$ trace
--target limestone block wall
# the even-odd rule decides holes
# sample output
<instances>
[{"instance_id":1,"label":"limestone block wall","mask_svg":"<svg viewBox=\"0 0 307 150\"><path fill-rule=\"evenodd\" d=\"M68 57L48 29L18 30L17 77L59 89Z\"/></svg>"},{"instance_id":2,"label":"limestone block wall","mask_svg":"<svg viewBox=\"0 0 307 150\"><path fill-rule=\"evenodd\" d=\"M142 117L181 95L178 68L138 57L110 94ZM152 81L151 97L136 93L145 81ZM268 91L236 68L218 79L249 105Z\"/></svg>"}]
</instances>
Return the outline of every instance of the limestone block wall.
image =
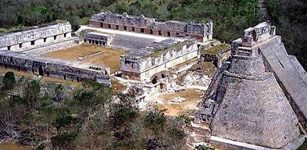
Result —
<instances>
[{"instance_id":1,"label":"limestone block wall","mask_svg":"<svg viewBox=\"0 0 307 150\"><path fill-rule=\"evenodd\" d=\"M254 27L251 27L245 30L243 35L242 36L242 46L246 46L249 47L254 45L258 43L258 42L262 42L267 40L275 35L276 35L276 28L275 26L271 26L269 23L265 22L263 22Z\"/></svg>"},{"instance_id":2,"label":"limestone block wall","mask_svg":"<svg viewBox=\"0 0 307 150\"><path fill-rule=\"evenodd\" d=\"M59 42L71 38L71 33L72 31L70 23L66 21L60 21L58 22L39 26L35 26L25 30L17 32L10 33L0 37L0 50L22 51L25 50L34 48Z\"/></svg>"},{"instance_id":3,"label":"limestone block wall","mask_svg":"<svg viewBox=\"0 0 307 150\"><path fill-rule=\"evenodd\" d=\"M68 61L49 58L39 57L32 57L21 53L17 53L5 51L1 51L0 54L0 65L7 68L11 68L15 69L19 71L24 71L43 76L48 76L60 78L66 80L71 79L69 80L74 80L79 81L83 79L90 79L95 80L108 85L111 85L110 79L109 75L110 75L110 68L100 68L74 62L68 62Z\"/></svg>"},{"instance_id":4,"label":"limestone block wall","mask_svg":"<svg viewBox=\"0 0 307 150\"><path fill-rule=\"evenodd\" d=\"M111 43L114 37L114 35L109 34L105 34L93 32L89 32L91 33L87 33L84 40L85 43L90 44L105 46L109 46Z\"/></svg>"},{"instance_id":5,"label":"limestone block wall","mask_svg":"<svg viewBox=\"0 0 307 150\"><path fill-rule=\"evenodd\" d=\"M43 46L36 48L31 49L24 51L23 52L23 53L28 54L32 56L38 56L51 52L64 49L70 48L75 46L79 44L78 41L80 40L77 38L72 38L70 39L69 39L62 41L58 43L50 44L52 45Z\"/></svg>"},{"instance_id":6,"label":"limestone block wall","mask_svg":"<svg viewBox=\"0 0 307 150\"><path fill-rule=\"evenodd\" d=\"M123 74L128 76L132 79L140 80L146 82L150 82L152 76L157 73L161 72L161 71L169 69L177 65L185 62L194 58L195 58L199 57L199 53L197 43L195 40L192 44L184 45L180 47L172 48L163 52L158 52L158 54L155 54L155 52L150 53L138 59L135 58L130 56L122 56L121 59L121 70ZM150 49L147 50L150 51Z\"/></svg>"},{"instance_id":7,"label":"limestone block wall","mask_svg":"<svg viewBox=\"0 0 307 150\"><path fill-rule=\"evenodd\" d=\"M211 21L205 24L189 22L173 21L164 21L152 18L148 18L142 15L140 16L130 16L126 13L122 14L115 14L108 12L101 12L103 13L93 15L90 20L89 26L93 27L125 31L141 33L154 35L158 36L173 37L189 37L196 38L199 42L204 42L212 39L213 33L213 24Z\"/></svg>"}]
</instances>

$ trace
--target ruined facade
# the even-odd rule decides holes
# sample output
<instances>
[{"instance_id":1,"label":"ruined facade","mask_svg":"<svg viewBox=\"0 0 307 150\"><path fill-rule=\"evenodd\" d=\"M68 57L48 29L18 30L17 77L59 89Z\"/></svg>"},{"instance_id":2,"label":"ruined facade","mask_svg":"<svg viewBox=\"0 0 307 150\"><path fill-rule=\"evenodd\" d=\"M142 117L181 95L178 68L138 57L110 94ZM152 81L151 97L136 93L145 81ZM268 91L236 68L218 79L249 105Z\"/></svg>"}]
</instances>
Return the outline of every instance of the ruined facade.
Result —
<instances>
[{"instance_id":1,"label":"ruined facade","mask_svg":"<svg viewBox=\"0 0 307 150\"><path fill-rule=\"evenodd\" d=\"M267 23L262 23L246 30L241 38L233 42L232 49L232 57L229 63L226 63L215 75L209 88L206 92L202 110L200 113L200 118L209 123L212 133L211 139L213 143L233 145L243 148L250 149L258 149L254 145L258 146L262 149L267 148L278 149L287 147L291 149L295 149L302 144L304 137L300 136L301 132L299 126L298 113L292 102L296 103L304 115L307 97L301 98L306 94L298 88L305 88L304 82L300 83L302 80L293 81L294 86L301 83L302 87L297 87L296 95L291 94L290 88L296 88L291 85L284 85L285 80L281 76L286 74L296 76L299 72L288 59L290 58L287 54L280 40L280 37L275 35L275 27L271 26ZM236 142L244 143L238 146ZM286 69L291 66L291 71ZM288 76L286 77L292 79L293 77ZM226 144L225 141L231 141Z\"/></svg>"},{"instance_id":2,"label":"ruined facade","mask_svg":"<svg viewBox=\"0 0 307 150\"><path fill-rule=\"evenodd\" d=\"M85 37L84 42L88 44L92 44L102 46L110 46L111 43L113 38L114 38L114 35L109 34L105 34L96 32L88 32L90 33L86 33Z\"/></svg>"},{"instance_id":3,"label":"ruined facade","mask_svg":"<svg viewBox=\"0 0 307 150\"><path fill-rule=\"evenodd\" d=\"M130 79L143 81L148 82L152 81L153 75L168 69L192 59L199 57L199 54L197 42L193 40L177 41L173 39L168 39L170 40L166 40L156 43L154 43L150 46L146 48L133 50L126 54L121 57L121 71L123 75Z\"/></svg>"},{"instance_id":4,"label":"ruined facade","mask_svg":"<svg viewBox=\"0 0 307 150\"><path fill-rule=\"evenodd\" d=\"M6 34L0 37L0 50L20 51L24 51L41 47L69 40L71 40L71 35L72 29L70 23L66 21L56 21L58 22L31 27L27 29L20 31L16 31L12 33Z\"/></svg>"},{"instance_id":5,"label":"ruined facade","mask_svg":"<svg viewBox=\"0 0 307 150\"><path fill-rule=\"evenodd\" d=\"M86 64L64 60L49 58L41 57L40 55L47 52L54 51L74 46L78 44L76 42L77 38L71 36L72 29L70 23L66 21L58 21L54 23L31 27L22 31L15 32L4 35L0 37L0 65L6 68L12 68L21 71L30 72L37 75L55 77L66 80L72 80L79 81L83 79L91 79L96 81L107 85L111 85L110 78L110 68L106 67L101 67L93 66Z\"/></svg>"},{"instance_id":6,"label":"ruined facade","mask_svg":"<svg viewBox=\"0 0 307 150\"><path fill-rule=\"evenodd\" d=\"M66 80L72 80L79 81L83 79L91 79L104 84L111 85L109 77L110 73L110 68L101 68L85 64L81 64L79 63L61 60L49 58L39 57L32 57L21 53L17 53L4 51L0 51L0 65L6 68L12 68L21 71L30 72L36 75L60 78Z\"/></svg>"},{"instance_id":7,"label":"ruined facade","mask_svg":"<svg viewBox=\"0 0 307 150\"><path fill-rule=\"evenodd\" d=\"M125 31L140 33L148 34L157 36L174 37L187 37L196 38L200 42L204 42L212 39L213 35L213 24L211 21L205 24L189 22L173 21L163 21L156 19L152 18L148 18L142 15L140 16L131 16L126 13L122 14L114 14L110 12L101 12L103 13L93 15L90 20L89 26L93 27Z\"/></svg>"}]
</instances>

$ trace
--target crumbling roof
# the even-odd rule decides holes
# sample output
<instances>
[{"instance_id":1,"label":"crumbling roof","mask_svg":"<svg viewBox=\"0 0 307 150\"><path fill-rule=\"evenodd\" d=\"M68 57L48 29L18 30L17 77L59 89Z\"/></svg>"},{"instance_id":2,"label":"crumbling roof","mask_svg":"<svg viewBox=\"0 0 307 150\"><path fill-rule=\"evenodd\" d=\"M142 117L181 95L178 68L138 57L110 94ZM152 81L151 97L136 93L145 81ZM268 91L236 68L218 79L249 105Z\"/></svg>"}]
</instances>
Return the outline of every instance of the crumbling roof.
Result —
<instances>
[{"instance_id":1,"label":"crumbling roof","mask_svg":"<svg viewBox=\"0 0 307 150\"><path fill-rule=\"evenodd\" d=\"M188 45L194 42L191 40L180 41L173 39L168 39L160 42L156 42L145 48L139 49L135 49L131 51L127 54L124 56L129 59L140 59L150 57L159 57L161 53L163 53L172 50L176 50L181 49L184 45Z\"/></svg>"}]
</instances>

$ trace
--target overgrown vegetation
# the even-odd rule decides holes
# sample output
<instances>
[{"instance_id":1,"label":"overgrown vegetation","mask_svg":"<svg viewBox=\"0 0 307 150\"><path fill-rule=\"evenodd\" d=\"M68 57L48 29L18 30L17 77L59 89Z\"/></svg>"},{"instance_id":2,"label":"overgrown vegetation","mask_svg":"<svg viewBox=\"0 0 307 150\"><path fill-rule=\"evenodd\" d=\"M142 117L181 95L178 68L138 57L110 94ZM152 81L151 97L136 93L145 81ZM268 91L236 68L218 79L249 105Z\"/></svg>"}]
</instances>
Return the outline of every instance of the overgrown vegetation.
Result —
<instances>
[{"instance_id":1,"label":"overgrown vegetation","mask_svg":"<svg viewBox=\"0 0 307 150\"><path fill-rule=\"evenodd\" d=\"M220 53L221 52L231 48L231 45L227 44L219 44L221 45L214 46L208 49L201 49L201 54L207 55L205 54L211 55L215 55Z\"/></svg>"},{"instance_id":2,"label":"overgrown vegetation","mask_svg":"<svg viewBox=\"0 0 307 150\"><path fill-rule=\"evenodd\" d=\"M8 72L3 80L2 87L7 86L0 91L0 118L1 122L0 127L1 138L12 137L12 133L17 134L15 140L20 144L33 146L38 149L50 148L53 149L155 149L159 148L166 149L178 149L185 144L185 134L182 129L184 123L183 119L165 116L163 112L158 111L146 112L139 112L136 101L132 96L113 92L111 88L102 85L92 81L87 81L76 87L71 87L66 85L46 83L36 80L31 80L18 77L16 83L14 73Z\"/></svg>"},{"instance_id":3,"label":"overgrown vegetation","mask_svg":"<svg viewBox=\"0 0 307 150\"><path fill-rule=\"evenodd\" d=\"M297 56L302 65L307 69L307 25L306 27L307 21L307 1L301 0L267 0L268 7L270 15L271 15L273 24L277 26L277 34L281 35L282 39L286 46L289 53Z\"/></svg>"}]
</instances>

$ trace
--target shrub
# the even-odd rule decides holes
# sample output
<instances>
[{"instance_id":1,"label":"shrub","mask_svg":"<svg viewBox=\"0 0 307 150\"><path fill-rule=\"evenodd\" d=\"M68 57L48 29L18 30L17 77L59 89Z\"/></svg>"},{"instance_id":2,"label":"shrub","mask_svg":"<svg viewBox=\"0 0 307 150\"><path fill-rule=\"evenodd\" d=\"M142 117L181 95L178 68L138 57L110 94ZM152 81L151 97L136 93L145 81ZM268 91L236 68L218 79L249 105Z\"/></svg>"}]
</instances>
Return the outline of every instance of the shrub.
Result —
<instances>
[{"instance_id":1,"label":"shrub","mask_svg":"<svg viewBox=\"0 0 307 150\"><path fill-rule=\"evenodd\" d=\"M3 81L3 85L2 89L5 90L10 90L14 88L16 81L15 76L13 72L7 72L4 77Z\"/></svg>"}]
</instances>

